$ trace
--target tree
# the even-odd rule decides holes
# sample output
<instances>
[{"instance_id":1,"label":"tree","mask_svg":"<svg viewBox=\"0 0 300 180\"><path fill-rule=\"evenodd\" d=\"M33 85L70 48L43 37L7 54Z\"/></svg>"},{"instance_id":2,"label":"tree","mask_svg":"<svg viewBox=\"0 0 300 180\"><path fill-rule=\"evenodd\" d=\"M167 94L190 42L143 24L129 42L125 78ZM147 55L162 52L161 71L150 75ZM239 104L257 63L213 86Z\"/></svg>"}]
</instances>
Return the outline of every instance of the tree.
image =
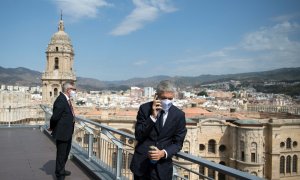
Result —
<instances>
[{"instance_id":1,"label":"tree","mask_svg":"<svg viewBox=\"0 0 300 180\"><path fill-rule=\"evenodd\" d=\"M208 97L208 95L206 91L202 91L197 94L199 96L204 96Z\"/></svg>"}]
</instances>

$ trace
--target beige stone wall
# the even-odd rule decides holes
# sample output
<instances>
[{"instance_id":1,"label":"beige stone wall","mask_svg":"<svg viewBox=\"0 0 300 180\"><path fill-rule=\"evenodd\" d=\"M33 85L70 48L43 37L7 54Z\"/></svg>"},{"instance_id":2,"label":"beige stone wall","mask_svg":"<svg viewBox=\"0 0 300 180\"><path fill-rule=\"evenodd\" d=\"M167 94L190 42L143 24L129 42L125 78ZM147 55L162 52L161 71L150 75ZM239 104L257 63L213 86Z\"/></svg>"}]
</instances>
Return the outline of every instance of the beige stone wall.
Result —
<instances>
[{"instance_id":1,"label":"beige stone wall","mask_svg":"<svg viewBox=\"0 0 300 180\"><path fill-rule=\"evenodd\" d=\"M298 145L294 147L293 144L294 141L299 143L300 137L300 120L276 120L276 124L271 122L266 124L262 127L241 127L228 123L223 120L206 119L199 122L197 126L192 126L188 127L188 132L186 137L186 141L191 143L184 143L183 151L189 151L191 154L196 155L217 163L224 162L228 166L268 179L300 179L299 161L299 154L300 150ZM295 154L298 158L298 168L297 173L279 173L280 156L285 156L286 158L289 154L292 158ZM208 141L212 139L216 140L216 153L208 152ZM179 170L179 174L183 176L186 175L191 179L196 179L200 178L196 175L183 170ZM199 168L198 165L181 162L182 165L187 168L198 172ZM281 142L286 142L287 138L291 138L292 147L288 149L279 146ZM241 141L244 141L244 153L245 159L241 161ZM219 148L221 144L225 145L226 149L224 152L220 152ZM250 154L255 152L255 162L252 162ZM199 150L199 144L205 145L205 150ZM208 175L209 170L205 168L205 175ZM218 179L218 173L215 171L215 178ZM267 123L263 119L262 122ZM255 143L255 148L253 145Z\"/></svg>"},{"instance_id":2,"label":"beige stone wall","mask_svg":"<svg viewBox=\"0 0 300 180\"><path fill-rule=\"evenodd\" d=\"M26 92L12 91L0 91L0 122L4 123L8 122L7 123L11 122L11 123L22 120L30 118L40 118L44 115L40 113L43 110L41 110L38 105L34 104L31 100L31 94Z\"/></svg>"},{"instance_id":3,"label":"beige stone wall","mask_svg":"<svg viewBox=\"0 0 300 180\"><path fill-rule=\"evenodd\" d=\"M272 179L300 179L299 165L300 149L299 145L300 139L300 119L296 120L284 120L286 121L277 120L273 123L268 126L269 137L269 141L268 143L272 145L272 148L269 147L266 152L268 158L266 162L266 167L273 167L268 169L270 172L266 172L267 178ZM284 156L285 160L284 173L280 173L280 157ZM291 172L286 172L287 161L286 161L288 156L290 156L292 160L291 164ZM296 155L298 159L297 164L297 173L293 172L293 156ZM290 146L291 147L287 147L289 137L291 141Z\"/></svg>"}]
</instances>

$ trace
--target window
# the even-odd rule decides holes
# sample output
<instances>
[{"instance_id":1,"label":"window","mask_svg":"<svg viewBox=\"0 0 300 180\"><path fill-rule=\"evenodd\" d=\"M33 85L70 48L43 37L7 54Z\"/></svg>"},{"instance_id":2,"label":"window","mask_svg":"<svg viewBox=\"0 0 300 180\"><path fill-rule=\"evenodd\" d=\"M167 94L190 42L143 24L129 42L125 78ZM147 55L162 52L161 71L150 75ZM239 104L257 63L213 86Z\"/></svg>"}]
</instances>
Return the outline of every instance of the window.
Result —
<instances>
[{"instance_id":1,"label":"window","mask_svg":"<svg viewBox=\"0 0 300 180\"><path fill-rule=\"evenodd\" d=\"M285 143L283 142L282 143L281 141L280 146L282 149L285 145Z\"/></svg>"},{"instance_id":2,"label":"window","mask_svg":"<svg viewBox=\"0 0 300 180\"><path fill-rule=\"evenodd\" d=\"M251 172L252 175L257 176L257 173L253 171L254 172Z\"/></svg>"},{"instance_id":3,"label":"window","mask_svg":"<svg viewBox=\"0 0 300 180\"><path fill-rule=\"evenodd\" d=\"M241 161L245 161L245 156L244 151L241 151Z\"/></svg>"},{"instance_id":4,"label":"window","mask_svg":"<svg viewBox=\"0 0 300 180\"><path fill-rule=\"evenodd\" d=\"M199 164L199 174L200 174L204 175L205 171L204 166L200 166ZM199 175L199 179L203 179L203 177Z\"/></svg>"},{"instance_id":5,"label":"window","mask_svg":"<svg viewBox=\"0 0 300 180\"><path fill-rule=\"evenodd\" d=\"M280 173L285 173L285 170L284 172L285 168L285 158L286 157L282 156L280 158Z\"/></svg>"},{"instance_id":6,"label":"window","mask_svg":"<svg viewBox=\"0 0 300 180\"><path fill-rule=\"evenodd\" d=\"M99 139L94 137L93 139L93 143L96 143L98 140Z\"/></svg>"},{"instance_id":7,"label":"window","mask_svg":"<svg viewBox=\"0 0 300 180\"><path fill-rule=\"evenodd\" d=\"M189 179L189 176L188 175L184 175L184 178Z\"/></svg>"},{"instance_id":8,"label":"window","mask_svg":"<svg viewBox=\"0 0 300 180\"><path fill-rule=\"evenodd\" d=\"M112 167L115 168L117 167L117 153L115 152L113 152L112 157Z\"/></svg>"},{"instance_id":9,"label":"window","mask_svg":"<svg viewBox=\"0 0 300 180\"><path fill-rule=\"evenodd\" d=\"M127 155L124 153L122 153L122 169L126 169L126 163Z\"/></svg>"},{"instance_id":10,"label":"window","mask_svg":"<svg viewBox=\"0 0 300 180\"><path fill-rule=\"evenodd\" d=\"M244 147L244 142L242 141L240 141L240 146L241 158L240 156L241 160L241 161L245 161L245 156L244 149L245 145Z\"/></svg>"},{"instance_id":11,"label":"window","mask_svg":"<svg viewBox=\"0 0 300 180\"><path fill-rule=\"evenodd\" d=\"M50 92L50 97L52 97L52 92Z\"/></svg>"},{"instance_id":12,"label":"window","mask_svg":"<svg viewBox=\"0 0 300 180\"><path fill-rule=\"evenodd\" d=\"M54 88L54 96L56 97L58 94L58 89L56 88Z\"/></svg>"},{"instance_id":13,"label":"window","mask_svg":"<svg viewBox=\"0 0 300 180\"><path fill-rule=\"evenodd\" d=\"M134 140L133 139L129 139L128 142L129 144L133 144Z\"/></svg>"},{"instance_id":14,"label":"window","mask_svg":"<svg viewBox=\"0 0 300 180\"><path fill-rule=\"evenodd\" d=\"M55 60L54 69L59 69L59 60L56 56Z\"/></svg>"},{"instance_id":15,"label":"window","mask_svg":"<svg viewBox=\"0 0 300 180\"><path fill-rule=\"evenodd\" d=\"M89 142L89 134L84 134L84 144L88 144Z\"/></svg>"},{"instance_id":16,"label":"window","mask_svg":"<svg viewBox=\"0 0 300 180\"><path fill-rule=\"evenodd\" d=\"M222 152L224 152L226 150L226 146L224 145L220 145L219 147L219 151Z\"/></svg>"},{"instance_id":17,"label":"window","mask_svg":"<svg viewBox=\"0 0 300 180\"><path fill-rule=\"evenodd\" d=\"M201 151L205 150L205 145L203 144L199 144L199 150Z\"/></svg>"},{"instance_id":18,"label":"window","mask_svg":"<svg viewBox=\"0 0 300 180\"><path fill-rule=\"evenodd\" d=\"M226 178L225 174L224 174L220 172L218 174L218 179L221 180L225 180ZM222 161L218 164L224 165L225 167L226 163L223 161Z\"/></svg>"},{"instance_id":19,"label":"window","mask_svg":"<svg viewBox=\"0 0 300 180\"><path fill-rule=\"evenodd\" d=\"M251 153L251 162L256 162L256 154L255 153Z\"/></svg>"},{"instance_id":20,"label":"window","mask_svg":"<svg viewBox=\"0 0 300 180\"><path fill-rule=\"evenodd\" d=\"M122 135L121 134L120 140L122 143L123 144L127 143L126 142L126 137Z\"/></svg>"},{"instance_id":21,"label":"window","mask_svg":"<svg viewBox=\"0 0 300 180\"><path fill-rule=\"evenodd\" d=\"M129 169L133 156L133 154L129 153L128 156L127 166Z\"/></svg>"},{"instance_id":22,"label":"window","mask_svg":"<svg viewBox=\"0 0 300 180\"><path fill-rule=\"evenodd\" d=\"M215 171L212 169L208 169L208 177L209 177L214 179L215 177Z\"/></svg>"},{"instance_id":23,"label":"window","mask_svg":"<svg viewBox=\"0 0 300 180\"><path fill-rule=\"evenodd\" d=\"M184 141L182 150L186 153L189 153L190 151L190 142L188 141Z\"/></svg>"},{"instance_id":24,"label":"window","mask_svg":"<svg viewBox=\"0 0 300 180\"><path fill-rule=\"evenodd\" d=\"M256 158L257 152L257 143L256 142L252 142L251 145L251 150L250 148L251 154L251 162L257 162L257 156Z\"/></svg>"},{"instance_id":25,"label":"window","mask_svg":"<svg viewBox=\"0 0 300 180\"><path fill-rule=\"evenodd\" d=\"M298 160L297 155L294 155L293 158L293 171L291 171L296 173L297 171L297 162Z\"/></svg>"},{"instance_id":26,"label":"window","mask_svg":"<svg viewBox=\"0 0 300 180\"><path fill-rule=\"evenodd\" d=\"M216 153L215 152L217 151L215 149L216 145L216 141L212 139L208 141L208 152Z\"/></svg>"},{"instance_id":27,"label":"window","mask_svg":"<svg viewBox=\"0 0 300 180\"><path fill-rule=\"evenodd\" d=\"M286 163L286 173L291 173L291 156L287 156Z\"/></svg>"},{"instance_id":28,"label":"window","mask_svg":"<svg viewBox=\"0 0 300 180\"><path fill-rule=\"evenodd\" d=\"M76 141L80 143L81 141L82 143L82 138L81 137L77 137L76 140Z\"/></svg>"},{"instance_id":29,"label":"window","mask_svg":"<svg viewBox=\"0 0 300 180\"><path fill-rule=\"evenodd\" d=\"M56 49L57 52L59 50L57 46Z\"/></svg>"},{"instance_id":30,"label":"window","mask_svg":"<svg viewBox=\"0 0 300 180\"><path fill-rule=\"evenodd\" d=\"M295 141L294 140L293 145L294 148L297 147L297 141Z\"/></svg>"},{"instance_id":31,"label":"window","mask_svg":"<svg viewBox=\"0 0 300 180\"><path fill-rule=\"evenodd\" d=\"M287 138L286 143L286 148L289 149L291 148L291 138Z\"/></svg>"}]
</instances>

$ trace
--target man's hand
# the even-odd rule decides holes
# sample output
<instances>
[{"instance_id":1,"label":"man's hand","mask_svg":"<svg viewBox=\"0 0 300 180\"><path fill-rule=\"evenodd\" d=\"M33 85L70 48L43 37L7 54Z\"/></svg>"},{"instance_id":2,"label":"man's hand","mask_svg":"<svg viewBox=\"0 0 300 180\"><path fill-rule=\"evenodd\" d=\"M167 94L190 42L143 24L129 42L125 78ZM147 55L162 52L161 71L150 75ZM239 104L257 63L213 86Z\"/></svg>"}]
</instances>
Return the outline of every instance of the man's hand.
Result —
<instances>
[{"instance_id":1,"label":"man's hand","mask_svg":"<svg viewBox=\"0 0 300 180\"><path fill-rule=\"evenodd\" d=\"M161 102L162 101L158 100L158 96L159 95L155 94L152 107L152 114L151 115L155 118L157 118L158 112L159 111L163 108L161 106Z\"/></svg>"},{"instance_id":2,"label":"man's hand","mask_svg":"<svg viewBox=\"0 0 300 180\"><path fill-rule=\"evenodd\" d=\"M157 149L158 150L153 150L149 151L148 155L149 157L149 159L157 161L160 160L160 159L165 157L165 151Z\"/></svg>"}]
</instances>

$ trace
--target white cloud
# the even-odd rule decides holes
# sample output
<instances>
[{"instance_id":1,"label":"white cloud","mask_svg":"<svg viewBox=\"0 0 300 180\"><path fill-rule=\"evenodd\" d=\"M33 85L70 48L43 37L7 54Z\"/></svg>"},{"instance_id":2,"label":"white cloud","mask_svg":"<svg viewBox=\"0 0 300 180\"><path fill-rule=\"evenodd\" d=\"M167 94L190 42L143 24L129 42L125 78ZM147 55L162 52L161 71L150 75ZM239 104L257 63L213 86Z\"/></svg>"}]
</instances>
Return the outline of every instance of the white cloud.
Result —
<instances>
[{"instance_id":1,"label":"white cloud","mask_svg":"<svg viewBox=\"0 0 300 180\"><path fill-rule=\"evenodd\" d=\"M148 62L145 60L139 60L141 61L137 61L133 63L133 65L138 66L140 66L146 64Z\"/></svg>"},{"instance_id":2,"label":"white cloud","mask_svg":"<svg viewBox=\"0 0 300 180\"><path fill-rule=\"evenodd\" d=\"M122 35L126 35L132 32L142 28L146 23L153 21L162 13L168 13L172 12L176 10L172 5L170 1L171 0L132 0L134 5L135 5L135 9L113 30L112 29L111 34L117 36Z\"/></svg>"},{"instance_id":3,"label":"white cloud","mask_svg":"<svg viewBox=\"0 0 300 180\"><path fill-rule=\"evenodd\" d=\"M252 51L273 50L291 50L295 48L299 48L299 42L289 40L289 34L295 31L299 31L299 25L295 23L285 22L284 22L271 27L264 27L262 28L258 31L247 34L242 41L241 45L244 49Z\"/></svg>"},{"instance_id":4,"label":"white cloud","mask_svg":"<svg viewBox=\"0 0 300 180\"><path fill-rule=\"evenodd\" d=\"M300 29L300 25L296 23L286 21L284 22L278 23L268 27L261 27L258 31L247 33L238 44L218 50L204 54L200 54L189 56L173 62L173 74L191 75L210 74L225 74L232 73L251 72L268 70L286 67L300 67L300 43L299 39Z\"/></svg>"},{"instance_id":5,"label":"white cloud","mask_svg":"<svg viewBox=\"0 0 300 180\"><path fill-rule=\"evenodd\" d=\"M283 15L271 18L273 19L271 20L278 22L282 22L289 21L293 19L298 18L300 17L300 13L298 12L299 13L295 13Z\"/></svg>"},{"instance_id":6,"label":"white cloud","mask_svg":"<svg viewBox=\"0 0 300 180\"><path fill-rule=\"evenodd\" d=\"M55 4L59 7L58 8L62 10L64 15L70 16L73 20L78 20L78 19L87 17L88 18L92 18L97 17L98 9L102 7L112 6L112 4L106 2L106 0L54 0Z\"/></svg>"}]
</instances>

